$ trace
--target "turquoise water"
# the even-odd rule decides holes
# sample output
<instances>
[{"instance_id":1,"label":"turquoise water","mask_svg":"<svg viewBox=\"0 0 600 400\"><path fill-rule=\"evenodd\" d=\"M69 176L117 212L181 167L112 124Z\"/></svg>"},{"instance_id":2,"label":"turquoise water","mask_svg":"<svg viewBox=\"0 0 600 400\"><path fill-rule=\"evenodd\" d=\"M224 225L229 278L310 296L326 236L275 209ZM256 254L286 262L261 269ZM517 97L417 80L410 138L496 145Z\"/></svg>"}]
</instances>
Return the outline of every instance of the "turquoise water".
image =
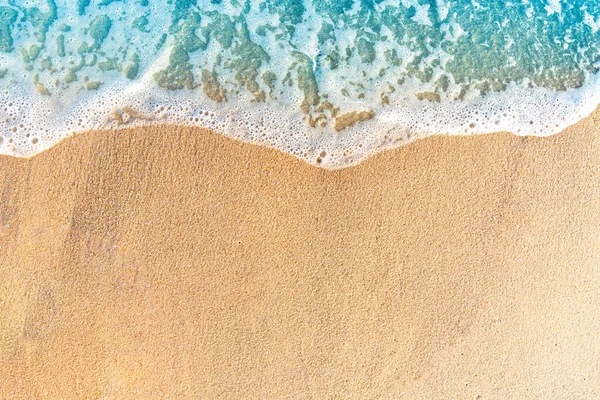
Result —
<instances>
[{"instance_id":1,"label":"turquoise water","mask_svg":"<svg viewBox=\"0 0 600 400\"><path fill-rule=\"evenodd\" d=\"M45 150L71 134L91 129L165 123L204 126L229 136L283 150L314 164L332 168L353 164L378 151L435 133L466 134L509 130L517 134L547 135L557 132L590 113L599 102L598 68L600 64L600 0L533 0L529 1L419 0L134 0L0 0L0 153L27 157Z\"/></svg>"}]
</instances>

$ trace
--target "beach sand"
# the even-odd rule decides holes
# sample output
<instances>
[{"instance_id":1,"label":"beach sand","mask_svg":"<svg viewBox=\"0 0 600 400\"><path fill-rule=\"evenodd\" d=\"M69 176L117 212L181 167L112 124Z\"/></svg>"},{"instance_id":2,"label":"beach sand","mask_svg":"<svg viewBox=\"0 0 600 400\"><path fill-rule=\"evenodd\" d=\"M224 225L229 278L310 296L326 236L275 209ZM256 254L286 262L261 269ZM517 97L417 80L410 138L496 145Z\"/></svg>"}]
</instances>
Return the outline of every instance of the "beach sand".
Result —
<instances>
[{"instance_id":1,"label":"beach sand","mask_svg":"<svg viewBox=\"0 0 600 400\"><path fill-rule=\"evenodd\" d=\"M374 156L358 166L336 171L318 169L277 151L234 141L208 131L176 127L93 133L76 136L31 159L0 158L0 399L142 399L165 398L226 399L262 398L277 399L587 399L600 397L600 113L596 113L562 133L549 138L519 137L505 133L463 137L435 136Z\"/></svg>"}]
</instances>

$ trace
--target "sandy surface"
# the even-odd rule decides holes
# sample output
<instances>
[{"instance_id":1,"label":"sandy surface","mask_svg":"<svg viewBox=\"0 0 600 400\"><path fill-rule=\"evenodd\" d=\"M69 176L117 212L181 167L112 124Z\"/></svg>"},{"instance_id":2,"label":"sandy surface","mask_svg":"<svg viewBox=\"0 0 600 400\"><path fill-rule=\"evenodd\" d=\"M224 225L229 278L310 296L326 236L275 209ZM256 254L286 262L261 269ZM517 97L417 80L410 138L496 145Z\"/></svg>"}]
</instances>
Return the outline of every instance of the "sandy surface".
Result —
<instances>
[{"instance_id":1,"label":"sandy surface","mask_svg":"<svg viewBox=\"0 0 600 400\"><path fill-rule=\"evenodd\" d=\"M357 166L339 171L323 171L276 151L236 142L206 131L176 128L79 135L30 160L0 157L0 399L144 399L159 398L304 399L587 399L600 397L600 127L598 114L551 138L523 138L505 134L465 137L432 137L374 157Z\"/></svg>"}]
</instances>

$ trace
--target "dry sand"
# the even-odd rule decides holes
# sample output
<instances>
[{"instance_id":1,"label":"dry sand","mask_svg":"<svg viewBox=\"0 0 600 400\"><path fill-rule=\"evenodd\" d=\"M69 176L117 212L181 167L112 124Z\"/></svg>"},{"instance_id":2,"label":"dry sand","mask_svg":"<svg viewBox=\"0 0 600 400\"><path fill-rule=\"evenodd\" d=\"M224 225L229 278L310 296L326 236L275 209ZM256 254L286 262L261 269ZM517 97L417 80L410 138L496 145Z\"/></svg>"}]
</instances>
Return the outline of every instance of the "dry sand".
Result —
<instances>
[{"instance_id":1,"label":"dry sand","mask_svg":"<svg viewBox=\"0 0 600 400\"><path fill-rule=\"evenodd\" d=\"M433 137L375 156L358 166L334 172L318 169L277 151L241 143L198 129L164 128L88 134L75 137L30 160L0 157L0 399L149 399L158 398L305 399L591 399L600 397L600 126L598 113L566 131L551 138L523 138L505 134L464 137Z\"/></svg>"}]
</instances>

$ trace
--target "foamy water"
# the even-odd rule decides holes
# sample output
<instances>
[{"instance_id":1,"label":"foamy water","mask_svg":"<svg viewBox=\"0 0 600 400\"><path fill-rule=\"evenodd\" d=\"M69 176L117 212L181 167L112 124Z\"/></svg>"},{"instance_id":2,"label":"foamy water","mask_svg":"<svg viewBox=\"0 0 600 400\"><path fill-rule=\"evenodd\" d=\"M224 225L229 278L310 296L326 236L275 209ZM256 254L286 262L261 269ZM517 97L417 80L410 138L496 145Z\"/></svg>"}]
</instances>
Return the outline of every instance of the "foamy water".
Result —
<instances>
[{"instance_id":1,"label":"foamy water","mask_svg":"<svg viewBox=\"0 0 600 400\"><path fill-rule=\"evenodd\" d=\"M315 165L334 168L355 164L371 154L432 134L471 134L507 130L520 135L552 135L591 113L600 102L600 0L533 0L529 1L419 0L0 0L0 153L25 157L37 154L73 134L89 130L168 123L201 126L235 138L283 150Z\"/></svg>"}]
</instances>

